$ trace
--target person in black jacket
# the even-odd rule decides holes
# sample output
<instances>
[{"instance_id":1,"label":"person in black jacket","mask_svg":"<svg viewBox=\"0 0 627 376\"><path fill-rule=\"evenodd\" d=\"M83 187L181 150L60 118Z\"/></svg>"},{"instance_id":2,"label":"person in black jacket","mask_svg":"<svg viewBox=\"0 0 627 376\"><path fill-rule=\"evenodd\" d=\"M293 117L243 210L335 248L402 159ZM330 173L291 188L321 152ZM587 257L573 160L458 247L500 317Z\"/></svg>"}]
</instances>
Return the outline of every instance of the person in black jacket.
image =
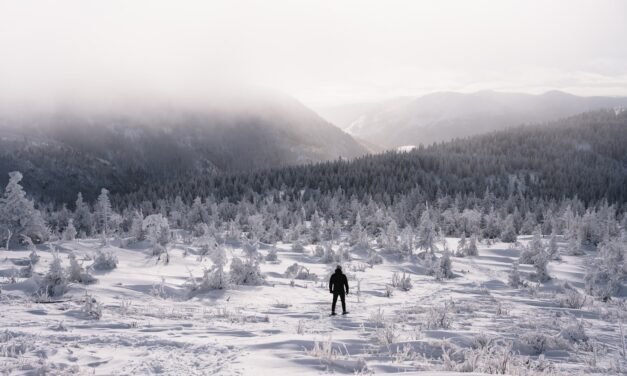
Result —
<instances>
[{"instance_id":1,"label":"person in black jacket","mask_svg":"<svg viewBox=\"0 0 627 376\"><path fill-rule=\"evenodd\" d=\"M341 266L339 264L334 273L331 277L329 283L329 289L333 296L332 311L332 315L336 315L335 310L338 296L340 297L343 311L342 314L347 314L345 300L345 294L349 294L349 288L347 278L342 272Z\"/></svg>"}]
</instances>

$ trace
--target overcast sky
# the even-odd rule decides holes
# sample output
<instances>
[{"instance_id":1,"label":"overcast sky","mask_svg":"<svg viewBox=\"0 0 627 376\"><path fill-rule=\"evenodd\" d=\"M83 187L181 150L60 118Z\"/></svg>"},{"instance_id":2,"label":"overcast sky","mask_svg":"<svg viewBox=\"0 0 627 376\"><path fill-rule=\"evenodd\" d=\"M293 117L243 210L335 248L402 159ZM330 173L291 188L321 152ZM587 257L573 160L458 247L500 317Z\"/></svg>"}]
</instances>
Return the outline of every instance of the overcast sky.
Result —
<instances>
[{"instance_id":1,"label":"overcast sky","mask_svg":"<svg viewBox=\"0 0 627 376\"><path fill-rule=\"evenodd\" d=\"M582 95L627 95L627 1L505 1L441 1L320 1L236 1L79 0L73 1L0 0L0 100L24 99L45 101L71 97L94 98L124 94L147 95L158 93L183 98L234 82L253 84L279 89L314 107L422 94L434 91L473 91L485 89L531 92L559 89Z\"/></svg>"}]
</instances>

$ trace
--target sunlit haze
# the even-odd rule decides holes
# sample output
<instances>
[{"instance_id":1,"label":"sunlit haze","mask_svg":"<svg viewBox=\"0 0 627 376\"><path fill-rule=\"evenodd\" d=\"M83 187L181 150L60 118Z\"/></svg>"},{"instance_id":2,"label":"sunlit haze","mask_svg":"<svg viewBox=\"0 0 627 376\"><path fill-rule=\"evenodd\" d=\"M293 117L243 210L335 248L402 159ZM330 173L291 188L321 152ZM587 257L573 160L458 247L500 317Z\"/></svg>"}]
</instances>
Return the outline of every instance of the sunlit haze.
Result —
<instances>
[{"instance_id":1,"label":"sunlit haze","mask_svg":"<svg viewBox=\"0 0 627 376\"><path fill-rule=\"evenodd\" d=\"M581 95L627 95L627 2L621 1L202 1L49 1L3 0L0 4L0 99L6 103L14 100L43 102L82 99L101 100L121 95L136 96L166 95L180 100L195 99L218 88L244 84L273 88L292 95L311 107L375 100L440 91L472 92L484 89L538 93L555 89Z\"/></svg>"}]
</instances>

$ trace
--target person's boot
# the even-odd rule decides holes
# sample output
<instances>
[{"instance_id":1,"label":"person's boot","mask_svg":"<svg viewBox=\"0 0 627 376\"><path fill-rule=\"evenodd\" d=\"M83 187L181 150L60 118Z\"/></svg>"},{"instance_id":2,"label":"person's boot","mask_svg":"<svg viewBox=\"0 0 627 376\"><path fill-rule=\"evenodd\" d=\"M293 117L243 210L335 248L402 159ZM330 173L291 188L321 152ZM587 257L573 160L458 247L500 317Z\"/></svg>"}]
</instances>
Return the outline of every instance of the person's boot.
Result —
<instances>
[{"instance_id":1,"label":"person's boot","mask_svg":"<svg viewBox=\"0 0 627 376\"><path fill-rule=\"evenodd\" d=\"M346 312L345 310L343 313L342 311L342 315L344 315L348 314L347 310Z\"/></svg>"},{"instance_id":2,"label":"person's boot","mask_svg":"<svg viewBox=\"0 0 627 376\"><path fill-rule=\"evenodd\" d=\"M334 312L332 312L331 315L333 315L333 316L337 314Z\"/></svg>"}]
</instances>

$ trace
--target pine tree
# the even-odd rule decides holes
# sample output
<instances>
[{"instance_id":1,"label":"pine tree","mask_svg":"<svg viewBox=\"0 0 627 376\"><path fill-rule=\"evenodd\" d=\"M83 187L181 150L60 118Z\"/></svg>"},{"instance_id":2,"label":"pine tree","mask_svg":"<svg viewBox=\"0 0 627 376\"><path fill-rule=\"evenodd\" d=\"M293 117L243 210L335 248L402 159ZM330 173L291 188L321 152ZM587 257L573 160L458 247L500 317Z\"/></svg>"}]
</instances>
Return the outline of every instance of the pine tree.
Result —
<instances>
[{"instance_id":1,"label":"pine tree","mask_svg":"<svg viewBox=\"0 0 627 376\"><path fill-rule=\"evenodd\" d=\"M311 226L310 230L311 236L311 242L314 244L318 243L321 239L320 238L320 232L322 225L321 220L318 214L317 209L313 214L311 218Z\"/></svg>"},{"instance_id":2,"label":"pine tree","mask_svg":"<svg viewBox=\"0 0 627 376\"><path fill-rule=\"evenodd\" d=\"M501 239L503 242L510 243L515 243L517 240L517 236L514 221L513 214L512 216L511 214L506 217L501 235Z\"/></svg>"},{"instance_id":3,"label":"pine tree","mask_svg":"<svg viewBox=\"0 0 627 376\"><path fill-rule=\"evenodd\" d=\"M109 191L102 187L101 192L97 200L96 209L96 215L100 229L103 241L106 244L108 241L107 237L109 232L109 227L112 214L112 208L109 199L108 195Z\"/></svg>"},{"instance_id":4,"label":"pine tree","mask_svg":"<svg viewBox=\"0 0 627 376\"><path fill-rule=\"evenodd\" d=\"M467 248L466 253L467 256L477 256L478 254L477 241L477 237L476 235L472 235L470 241L470 242Z\"/></svg>"},{"instance_id":5,"label":"pine tree","mask_svg":"<svg viewBox=\"0 0 627 376\"><path fill-rule=\"evenodd\" d=\"M19 237L27 237L38 242L46 240L48 236L48 231L40 212L34 208L34 202L26 198L26 194L19 183L22 179L22 174L16 171L9 173L9 181L4 191L3 197L0 201L0 227L4 229L5 233L6 249L8 250L12 238Z\"/></svg>"},{"instance_id":6,"label":"pine tree","mask_svg":"<svg viewBox=\"0 0 627 376\"><path fill-rule=\"evenodd\" d=\"M88 204L83 201L83 195L79 192L75 203L74 218L74 223L76 227L79 234L86 235L91 235L94 225L91 211Z\"/></svg>"},{"instance_id":7,"label":"pine tree","mask_svg":"<svg viewBox=\"0 0 627 376\"><path fill-rule=\"evenodd\" d=\"M68 224L63 234L63 238L68 241L74 241L77 234L76 228L75 228L73 223L73 219L70 218L68 221Z\"/></svg>"},{"instance_id":8,"label":"pine tree","mask_svg":"<svg viewBox=\"0 0 627 376\"><path fill-rule=\"evenodd\" d=\"M435 230L435 226L430 217L429 209L428 208L422 213L418 232L418 239L417 246L422 249L424 249L432 253L437 250L436 245L437 238L437 234Z\"/></svg>"}]
</instances>

